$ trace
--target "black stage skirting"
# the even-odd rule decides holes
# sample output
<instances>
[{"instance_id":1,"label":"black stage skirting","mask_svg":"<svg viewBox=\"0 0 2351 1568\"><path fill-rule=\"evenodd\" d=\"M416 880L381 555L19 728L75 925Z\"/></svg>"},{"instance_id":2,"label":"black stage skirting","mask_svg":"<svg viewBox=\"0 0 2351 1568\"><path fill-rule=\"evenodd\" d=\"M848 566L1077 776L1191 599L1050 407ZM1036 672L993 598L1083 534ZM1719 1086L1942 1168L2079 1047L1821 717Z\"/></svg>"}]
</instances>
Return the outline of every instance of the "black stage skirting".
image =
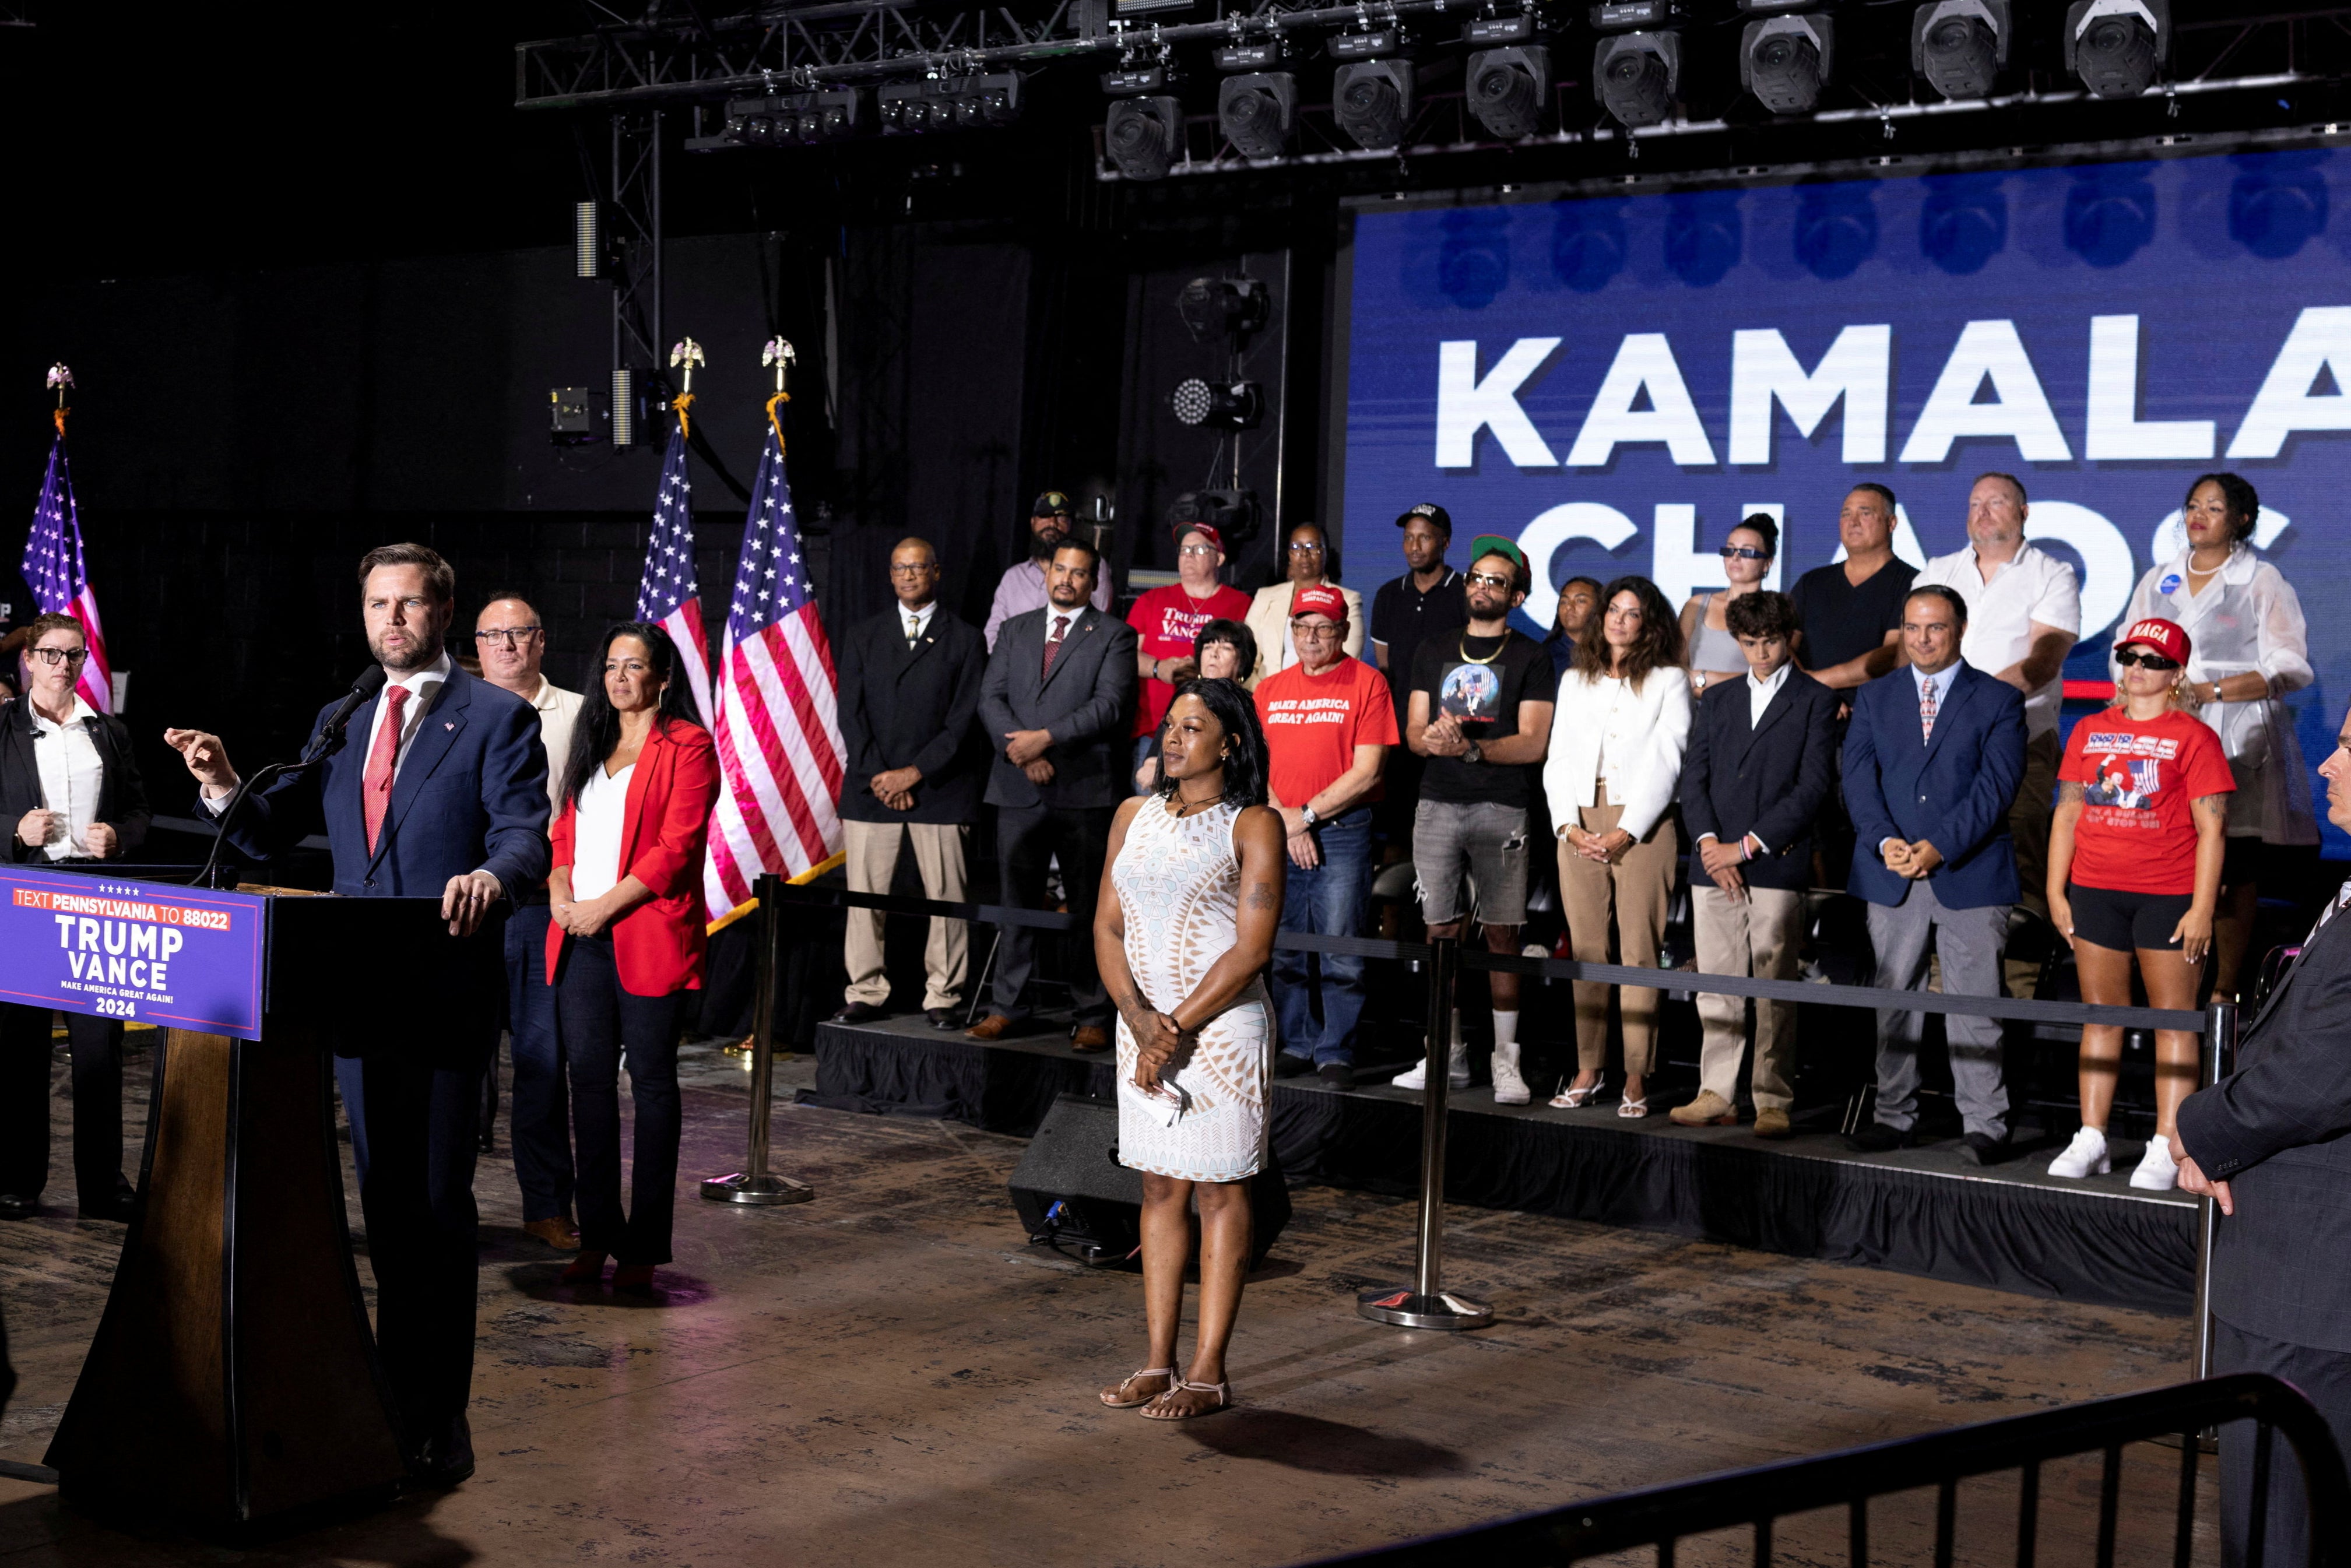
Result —
<instances>
[{"instance_id":1,"label":"black stage skirting","mask_svg":"<svg viewBox=\"0 0 2351 1568\"><path fill-rule=\"evenodd\" d=\"M1851 1155L1836 1136L1814 1132L1767 1145L1742 1128L1680 1128L1660 1113L1631 1124L1614 1117L1613 1103L1588 1112L1495 1106L1484 1086L1457 1092L1447 1152L1447 1197L1455 1203L1654 1229L1787 1254L1876 1267L2000 1290L2184 1315L2192 1311L2197 1208L2192 1198L2128 1190L2125 1159L2110 1177L2063 1184L2046 1176L2047 1152L1988 1170L1961 1165L1951 1144L1876 1155ZM1113 1084L1108 1059L1072 1055L1059 1032L987 1044L929 1030L919 1016L864 1027L822 1023L816 1034L818 1084L801 1102L839 1110L957 1120L990 1131L1029 1136L1061 1092L1108 1095ZM1418 1096L1378 1085L1339 1093L1307 1080L1273 1085L1273 1136L1281 1167L1294 1183L1318 1181L1397 1196L1416 1193L1421 1114Z\"/></svg>"}]
</instances>

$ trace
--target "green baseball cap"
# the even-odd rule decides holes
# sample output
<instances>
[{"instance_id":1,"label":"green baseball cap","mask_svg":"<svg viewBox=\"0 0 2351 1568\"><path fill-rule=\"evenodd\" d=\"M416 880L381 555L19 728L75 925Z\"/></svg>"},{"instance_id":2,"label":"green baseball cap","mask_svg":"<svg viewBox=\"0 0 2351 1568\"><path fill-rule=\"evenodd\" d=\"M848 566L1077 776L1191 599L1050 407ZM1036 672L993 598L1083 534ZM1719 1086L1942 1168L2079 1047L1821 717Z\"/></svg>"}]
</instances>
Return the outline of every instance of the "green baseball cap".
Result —
<instances>
[{"instance_id":1,"label":"green baseball cap","mask_svg":"<svg viewBox=\"0 0 2351 1568\"><path fill-rule=\"evenodd\" d=\"M1472 563L1488 554L1499 554L1510 559L1522 570L1528 570L1528 563L1522 551L1515 542L1502 536L1482 533L1471 541L1468 559Z\"/></svg>"}]
</instances>

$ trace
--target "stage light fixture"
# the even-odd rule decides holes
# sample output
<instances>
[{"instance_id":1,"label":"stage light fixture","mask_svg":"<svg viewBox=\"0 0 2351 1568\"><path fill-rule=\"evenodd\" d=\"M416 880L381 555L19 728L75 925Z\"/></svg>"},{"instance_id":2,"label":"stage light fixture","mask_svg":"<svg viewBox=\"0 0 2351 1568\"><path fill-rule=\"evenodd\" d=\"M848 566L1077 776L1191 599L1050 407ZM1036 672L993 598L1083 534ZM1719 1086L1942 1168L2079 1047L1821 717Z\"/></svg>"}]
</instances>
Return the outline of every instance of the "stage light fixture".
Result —
<instances>
[{"instance_id":1,"label":"stage light fixture","mask_svg":"<svg viewBox=\"0 0 2351 1568\"><path fill-rule=\"evenodd\" d=\"M856 89L846 88L729 102L720 135L689 141L689 147L697 150L730 145L770 147L816 144L853 136L864 129L863 94Z\"/></svg>"},{"instance_id":2,"label":"stage light fixture","mask_svg":"<svg viewBox=\"0 0 2351 1568\"><path fill-rule=\"evenodd\" d=\"M1296 76L1286 71L1229 76L1220 85L1218 98L1218 126L1220 135L1246 158L1256 160L1279 159L1287 151L1295 125L1297 96Z\"/></svg>"},{"instance_id":3,"label":"stage light fixture","mask_svg":"<svg viewBox=\"0 0 2351 1568\"><path fill-rule=\"evenodd\" d=\"M1179 494L1169 507L1167 519L1172 528L1189 522L1204 523L1217 529L1228 555L1256 535L1263 517L1258 495L1253 489L1236 488L1195 491Z\"/></svg>"},{"instance_id":4,"label":"stage light fixture","mask_svg":"<svg viewBox=\"0 0 2351 1568\"><path fill-rule=\"evenodd\" d=\"M1518 140L1537 134L1543 128L1550 101L1552 82L1549 49L1541 46L1512 46L1473 53L1467 63L1468 103L1472 114L1489 134L1501 140Z\"/></svg>"},{"instance_id":5,"label":"stage light fixture","mask_svg":"<svg viewBox=\"0 0 2351 1568\"><path fill-rule=\"evenodd\" d=\"M1184 117L1179 100L1173 96L1155 95L1118 99L1110 104L1103 132L1107 154L1125 179L1141 181L1164 179L1184 148Z\"/></svg>"},{"instance_id":6,"label":"stage light fixture","mask_svg":"<svg viewBox=\"0 0 2351 1568\"><path fill-rule=\"evenodd\" d=\"M1340 128L1362 148L1380 152L1398 147L1413 111L1415 68L1411 61L1401 59L1371 59L1343 65L1333 76L1332 114Z\"/></svg>"},{"instance_id":7,"label":"stage light fixture","mask_svg":"<svg viewBox=\"0 0 2351 1568\"><path fill-rule=\"evenodd\" d=\"M2138 96L2151 87L2169 50L2168 0L2076 0L2067 10L2064 36L2064 68L2078 76L2091 94L2109 99Z\"/></svg>"},{"instance_id":8,"label":"stage light fixture","mask_svg":"<svg viewBox=\"0 0 2351 1568\"><path fill-rule=\"evenodd\" d=\"M1242 340L1262 329L1270 318L1270 300L1264 280L1252 277L1194 277L1178 293L1176 306L1192 340L1204 342L1212 337Z\"/></svg>"},{"instance_id":9,"label":"stage light fixture","mask_svg":"<svg viewBox=\"0 0 2351 1568\"><path fill-rule=\"evenodd\" d=\"M2007 67L2013 33L2010 0L1928 0L1913 12L1911 68L1947 99L1983 99L1991 95L1998 73Z\"/></svg>"},{"instance_id":10,"label":"stage light fixture","mask_svg":"<svg viewBox=\"0 0 2351 1568\"><path fill-rule=\"evenodd\" d=\"M1179 383L1171 395L1171 409L1178 422L1188 426L1208 425L1237 431L1254 428L1263 414L1262 392L1257 383L1246 382L1221 383L1193 376Z\"/></svg>"},{"instance_id":11,"label":"stage light fixture","mask_svg":"<svg viewBox=\"0 0 2351 1568\"><path fill-rule=\"evenodd\" d=\"M955 78L950 84L954 90L959 124L999 127L1011 124L1019 118L1023 109L1022 78L1018 72L996 72Z\"/></svg>"},{"instance_id":12,"label":"stage light fixture","mask_svg":"<svg viewBox=\"0 0 2351 1568\"><path fill-rule=\"evenodd\" d=\"M575 262L577 277L596 280L603 276L604 257L603 222L601 204L593 200L575 203Z\"/></svg>"},{"instance_id":13,"label":"stage light fixture","mask_svg":"<svg viewBox=\"0 0 2351 1568\"><path fill-rule=\"evenodd\" d=\"M1603 106L1611 116L1628 128L1659 124L1668 117L1679 87L1680 39L1677 32L1642 30L1601 38L1595 47L1593 75Z\"/></svg>"},{"instance_id":14,"label":"stage light fixture","mask_svg":"<svg viewBox=\"0 0 2351 1568\"><path fill-rule=\"evenodd\" d=\"M1809 114L1817 108L1822 89L1832 75L1834 32L1829 17L1782 14L1749 22L1742 30L1740 60L1740 85L1775 115Z\"/></svg>"}]
</instances>

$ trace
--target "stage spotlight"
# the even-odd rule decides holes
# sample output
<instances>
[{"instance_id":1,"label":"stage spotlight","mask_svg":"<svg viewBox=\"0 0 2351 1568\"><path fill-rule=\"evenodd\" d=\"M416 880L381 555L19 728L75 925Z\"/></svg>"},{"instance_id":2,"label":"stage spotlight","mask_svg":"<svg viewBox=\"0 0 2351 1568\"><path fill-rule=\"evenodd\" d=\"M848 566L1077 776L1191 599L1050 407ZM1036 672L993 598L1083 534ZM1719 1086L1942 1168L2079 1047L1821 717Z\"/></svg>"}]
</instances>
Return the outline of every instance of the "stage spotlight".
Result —
<instances>
[{"instance_id":1,"label":"stage spotlight","mask_svg":"<svg viewBox=\"0 0 2351 1568\"><path fill-rule=\"evenodd\" d=\"M586 280L603 277L605 251L601 204L594 200L575 203L575 256L576 276Z\"/></svg>"},{"instance_id":2,"label":"stage spotlight","mask_svg":"<svg viewBox=\"0 0 2351 1568\"><path fill-rule=\"evenodd\" d=\"M1178 99L1172 96L1146 96L1117 100L1109 105L1104 130L1104 142L1109 157L1124 178L1139 181L1162 180L1184 148L1184 118Z\"/></svg>"},{"instance_id":3,"label":"stage spotlight","mask_svg":"<svg viewBox=\"0 0 2351 1568\"><path fill-rule=\"evenodd\" d=\"M1016 71L980 74L959 78L946 84L955 96L957 124L1000 127L1013 123L1019 118L1023 109L1022 78Z\"/></svg>"},{"instance_id":4,"label":"stage spotlight","mask_svg":"<svg viewBox=\"0 0 2351 1568\"><path fill-rule=\"evenodd\" d=\"M1668 117L1678 89L1680 37L1673 31L1635 31L1601 38L1595 47L1593 76L1603 106L1609 114L1629 128L1659 124Z\"/></svg>"},{"instance_id":5,"label":"stage spotlight","mask_svg":"<svg viewBox=\"0 0 2351 1568\"><path fill-rule=\"evenodd\" d=\"M1928 0L1914 12L1912 37L1912 68L1947 99L1981 99L1990 96L1998 72L2007 66L2012 36L2010 0Z\"/></svg>"},{"instance_id":6,"label":"stage spotlight","mask_svg":"<svg viewBox=\"0 0 2351 1568\"><path fill-rule=\"evenodd\" d=\"M1212 337L1244 339L1265 327L1270 316L1270 300L1264 280L1251 277L1202 277L1192 278L1178 293L1176 306L1192 340L1203 341Z\"/></svg>"},{"instance_id":7,"label":"stage spotlight","mask_svg":"<svg viewBox=\"0 0 2351 1568\"><path fill-rule=\"evenodd\" d=\"M931 83L917 80L884 83L876 91L877 118L883 133L888 135L918 133L930 128L928 91Z\"/></svg>"},{"instance_id":8,"label":"stage spotlight","mask_svg":"<svg viewBox=\"0 0 2351 1568\"><path fill-rule=\"evenodd\" d=\"M1341 129L1363 149L1382 151L1398 147L1413 110L1415 68L1409 60L1374 59L1343 65L1333 76L1332 113Z\"/></svg>"},{"instance_id":9,"label":"stage spotlight","mask_svg":"<svg viewBox=\"0 0 2351 1568\"><path fill-rule=\"evenodd\" d=\"M1552 79L1548 48L1541 46L1499 47L1471 54L1468 62L1468 102L1472 114L1489 134L1502 140L1517 140L1537 134L1544 126L1551 95Z\"/></svg>"},{"instance_id":10,"label":"stage spotlight","mask_svg":"<svg viewBox=\"0 0 2351 1568\"><path fill-rule=\"evenodd\" d=\"M1221 83L1218 97L1218 126L1220 135L1246 158L1256 160L1278 159L1285 153L1294 127L1297 95L1296 76L1287 72L1230 76Z\"/></svg>"},{"instance_id":11,"label":"stage spotlight","mask_svg":"<svg viewBox=\"0 0 2351 1568\"><path fill-rule=\"evenodd\" d=\"M1189 522L1203 522L1217 529L1228 554L1255 536L1263 517L1257 492L1249 489L1219 489L1181 493L1168 508L1167 519L1171 527Z\"/></svg>"},{"instance_id":12,"label":"stage spotlight","mask_svg":"<svg viewBox=\"0 0 2351 1568\"><path fill-rule=\"evenodd\" d=\"M1178 422L1189 426L1209 425L1238 431L1255 427L1263 413L1261 389L1255 382L1212 383L1196 376L1180 382L1171 395L1171 409Z\"/></svg>"},{"instance_id":13,"label":"stage spotlight","mask_svg":"<svg viewBox=\"0 0 2351 1568\"><path fill-rule=\"evenodd\" d=\"M2139 96L2151 87L2168 53L2169 41L2168 0L2077 0L2067 10L2064 37L2064 68L2076 74L2093 95L2110 99Z\"/></svg>"},{"instance_id":14,"label":"stage spotlight","mask_svg":"<svg viewBox=\"0 0 2351 1568\"><path fill-rule=\"evenodd\" d=\"M1778 16L1749 22L1742 31L1740 61L1740 85L1775 115L1809 114L1818 107L1821 89L1833 72L1833 24L1827 17L1808 16Z\"/></svg>"}]
</instances>

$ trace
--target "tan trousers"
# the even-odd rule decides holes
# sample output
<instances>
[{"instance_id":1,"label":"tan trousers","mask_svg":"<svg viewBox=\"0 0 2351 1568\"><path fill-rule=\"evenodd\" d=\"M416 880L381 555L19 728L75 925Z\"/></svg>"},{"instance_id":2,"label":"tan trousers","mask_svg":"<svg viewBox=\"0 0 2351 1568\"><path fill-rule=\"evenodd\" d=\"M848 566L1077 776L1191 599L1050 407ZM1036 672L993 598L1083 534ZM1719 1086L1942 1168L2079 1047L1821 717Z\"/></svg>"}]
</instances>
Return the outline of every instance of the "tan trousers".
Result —
<instances>
[{"instance_id":1,"label":"tan trousers","mask_svg":"<svg viewBox=\"0 0 2351 1568\"><path fill-rule=\"evenodd\" d=\"M965 826L955 824L880 823L843 821L845 865L849 887L852 892L888 894L894 874L903 838L910 837L925 898L957 903L966 897ZM849 909L844 958L850 977L845 1000L880 1007L891 993L884 961L884 915L878 910ZM925 953L926 977L925 1008L953 1008L961 1001L968 971L967 924L957 919L931 918Z\"/></svg>"},{"instance_id":2,"label":"tan trousers","mask_svg":"<svg viewBox=\"0 0 2351 1568\"><path fill-rule=\"evenodd\" d=\"M1609 963L1609 937L1613 923L1621 965L1654 967L1657 963L1679 852L1677 832L1667 816L1613 866L1583 859L1562 839L1559 843L1562 891L1574 959L1586 963ZM1659 994L1656 989L1629 987L1618 988L1625 1072L1645 1077L1652 1068ZM1579 1067L1585 1071L1601 1069L1605 1063L1609 985L1578 980L1573 986ZM1622 815L1621 807L1601 804L1579 810L1580 825L1589 834L1603 835L1614 830Z\"/></svg>"},{"instance_id":3,"label":"tan trousers","mask_svg":"<svg viewBox=\"0 0 2351 1568\"><path fill-rule=\"evenodd\" d=\"M1745 900L1736 900L1708 882L1693 886L1693 920L1698 967L1705 973L1792 980L1797 974L1805 900L1801 891L1748 887ZM1704 1029L1700 1060L1700 1088L1736 1104L1739 1070L1745 1047L1745 998L1700 991L1696 1001ZM1757 1108L1792 1109L1792 1093L1789 1079L1795 1047L1796 1004L1760 999L1756 1003L1755 1054L1751 1076L1752 1098Z\"/></svg>"}]
</instances>

